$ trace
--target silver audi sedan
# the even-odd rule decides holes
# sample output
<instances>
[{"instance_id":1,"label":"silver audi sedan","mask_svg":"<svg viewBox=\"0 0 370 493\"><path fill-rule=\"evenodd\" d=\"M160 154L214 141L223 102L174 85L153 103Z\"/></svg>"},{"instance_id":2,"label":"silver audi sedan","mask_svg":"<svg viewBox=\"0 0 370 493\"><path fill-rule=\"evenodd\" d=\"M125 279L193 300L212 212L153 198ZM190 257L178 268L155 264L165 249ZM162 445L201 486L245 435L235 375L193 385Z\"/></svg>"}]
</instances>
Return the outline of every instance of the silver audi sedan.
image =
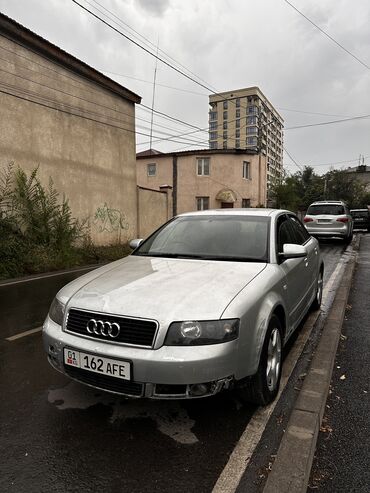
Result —
<instances>
[{"instance_id":1,"label":"silver audi sedan","mask_svg":"<svg viewBox=\"0 0 370 493\"><path fill-rule=\"evenodd\" d=\"M269 403L277 394L281 375L282 349L309 309L320 307L323 283L323 264L317 240L310 235L296 216L289 211L262 209L225 209L186 213L173 218L145 240L132 240L133 253L129 256L93 271L71 282L59 291L53 302L43 327L43 342L51 366L72 378L90 386L126 396L165 399L199 398L215 394L223 389L235 388L242 399L262 405Z\"/></svg>"}]
</instances>

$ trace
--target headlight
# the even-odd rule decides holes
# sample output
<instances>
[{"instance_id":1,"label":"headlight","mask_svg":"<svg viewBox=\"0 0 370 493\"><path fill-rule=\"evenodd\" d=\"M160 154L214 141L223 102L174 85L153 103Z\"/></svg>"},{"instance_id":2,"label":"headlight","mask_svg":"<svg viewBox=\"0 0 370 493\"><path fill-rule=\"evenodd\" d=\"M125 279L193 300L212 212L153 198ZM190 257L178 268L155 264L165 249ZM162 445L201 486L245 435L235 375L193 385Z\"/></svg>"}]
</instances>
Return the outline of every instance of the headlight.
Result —
<instances>
[{"instance_id":1,"label":"headlight","mask_svg":"<svg viewBox=\"0 0 370 493\"><path fill-rule=\"evenodd\" d=\"M174 322L169 327L165 341L165 345L171 346L196 345L204 345L221 343L230 341L235 339L238 337L239 329L239 319L230 319L226 320L206 321L194 321Z\"/></svg>"},{"instance_id":2,"label":"headlight","mask_svg":"<svg viewBox=\"0 0 370 493\"><path fill-rule=\"evenodd\" d=\"M49 317L56 323L60 325L63 323L64 311L65 306L55 297L50 307L49 312Z\"/></svg>"}]
</instances>

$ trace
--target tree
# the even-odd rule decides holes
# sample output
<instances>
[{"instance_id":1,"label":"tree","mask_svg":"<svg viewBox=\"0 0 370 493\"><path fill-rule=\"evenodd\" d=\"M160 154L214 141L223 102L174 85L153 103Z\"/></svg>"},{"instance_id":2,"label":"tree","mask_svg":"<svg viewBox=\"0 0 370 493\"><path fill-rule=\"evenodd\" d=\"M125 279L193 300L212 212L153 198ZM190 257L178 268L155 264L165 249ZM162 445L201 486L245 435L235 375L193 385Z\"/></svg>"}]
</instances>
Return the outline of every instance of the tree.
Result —
<instances>
[{"instance_id":1,"label":"tree","mask_svg":"<svg viewBox=\"0 0 370 493\"><path fill-rule=\"evenodd\" d=\"M365 185L358 180L352 173L350 174L343 170L331 170L322 177L325 183L325 199L332 200L343 200L348 204L350 208L363 208L368 199Z\"/></svg>"}]
</instances>

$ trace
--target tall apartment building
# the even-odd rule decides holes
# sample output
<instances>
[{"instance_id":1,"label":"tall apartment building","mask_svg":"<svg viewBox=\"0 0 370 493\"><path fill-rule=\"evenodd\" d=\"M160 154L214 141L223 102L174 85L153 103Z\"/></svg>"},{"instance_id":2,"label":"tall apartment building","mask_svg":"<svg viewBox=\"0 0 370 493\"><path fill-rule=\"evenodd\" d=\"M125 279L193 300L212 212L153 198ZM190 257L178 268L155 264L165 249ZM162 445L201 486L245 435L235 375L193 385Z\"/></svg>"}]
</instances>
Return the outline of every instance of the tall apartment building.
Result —
<instances>
[{"instance_id":1,"label":"tall apartment building","mask_svg":"<svg viewBox=\"0 0 370 493\"><path fill-rule=\"evenodd\" d=\"M267 190L278 179L282 176L283 168L283 119L266 97L256 86L242 89L209 95L210 108L209 113L209 149L243 149L252 150L265 156L267 160Z\"/></svg>"}]
</instances>

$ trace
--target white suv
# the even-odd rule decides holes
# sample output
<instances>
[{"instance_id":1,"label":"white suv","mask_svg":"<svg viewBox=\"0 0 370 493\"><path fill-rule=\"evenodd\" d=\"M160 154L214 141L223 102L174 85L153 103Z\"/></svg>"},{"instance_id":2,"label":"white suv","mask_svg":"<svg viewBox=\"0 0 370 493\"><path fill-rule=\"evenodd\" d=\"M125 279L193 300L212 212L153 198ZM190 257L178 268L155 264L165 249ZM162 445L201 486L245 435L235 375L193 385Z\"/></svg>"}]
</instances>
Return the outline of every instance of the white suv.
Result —
<instances>
[{"instance_id":1,"label":"white suv","mask_svg":"<svg viewBox=\"0 0 370 493\"><path fill-rule=\"evenodd\" d=\"M321 237L338 237L342 238L346 241L350 242L353 234L353 220L348 207L343 201L318 201L311 204L308 209L304 218L305 227L312 236Z\"/></svg>"}]
</instances>

